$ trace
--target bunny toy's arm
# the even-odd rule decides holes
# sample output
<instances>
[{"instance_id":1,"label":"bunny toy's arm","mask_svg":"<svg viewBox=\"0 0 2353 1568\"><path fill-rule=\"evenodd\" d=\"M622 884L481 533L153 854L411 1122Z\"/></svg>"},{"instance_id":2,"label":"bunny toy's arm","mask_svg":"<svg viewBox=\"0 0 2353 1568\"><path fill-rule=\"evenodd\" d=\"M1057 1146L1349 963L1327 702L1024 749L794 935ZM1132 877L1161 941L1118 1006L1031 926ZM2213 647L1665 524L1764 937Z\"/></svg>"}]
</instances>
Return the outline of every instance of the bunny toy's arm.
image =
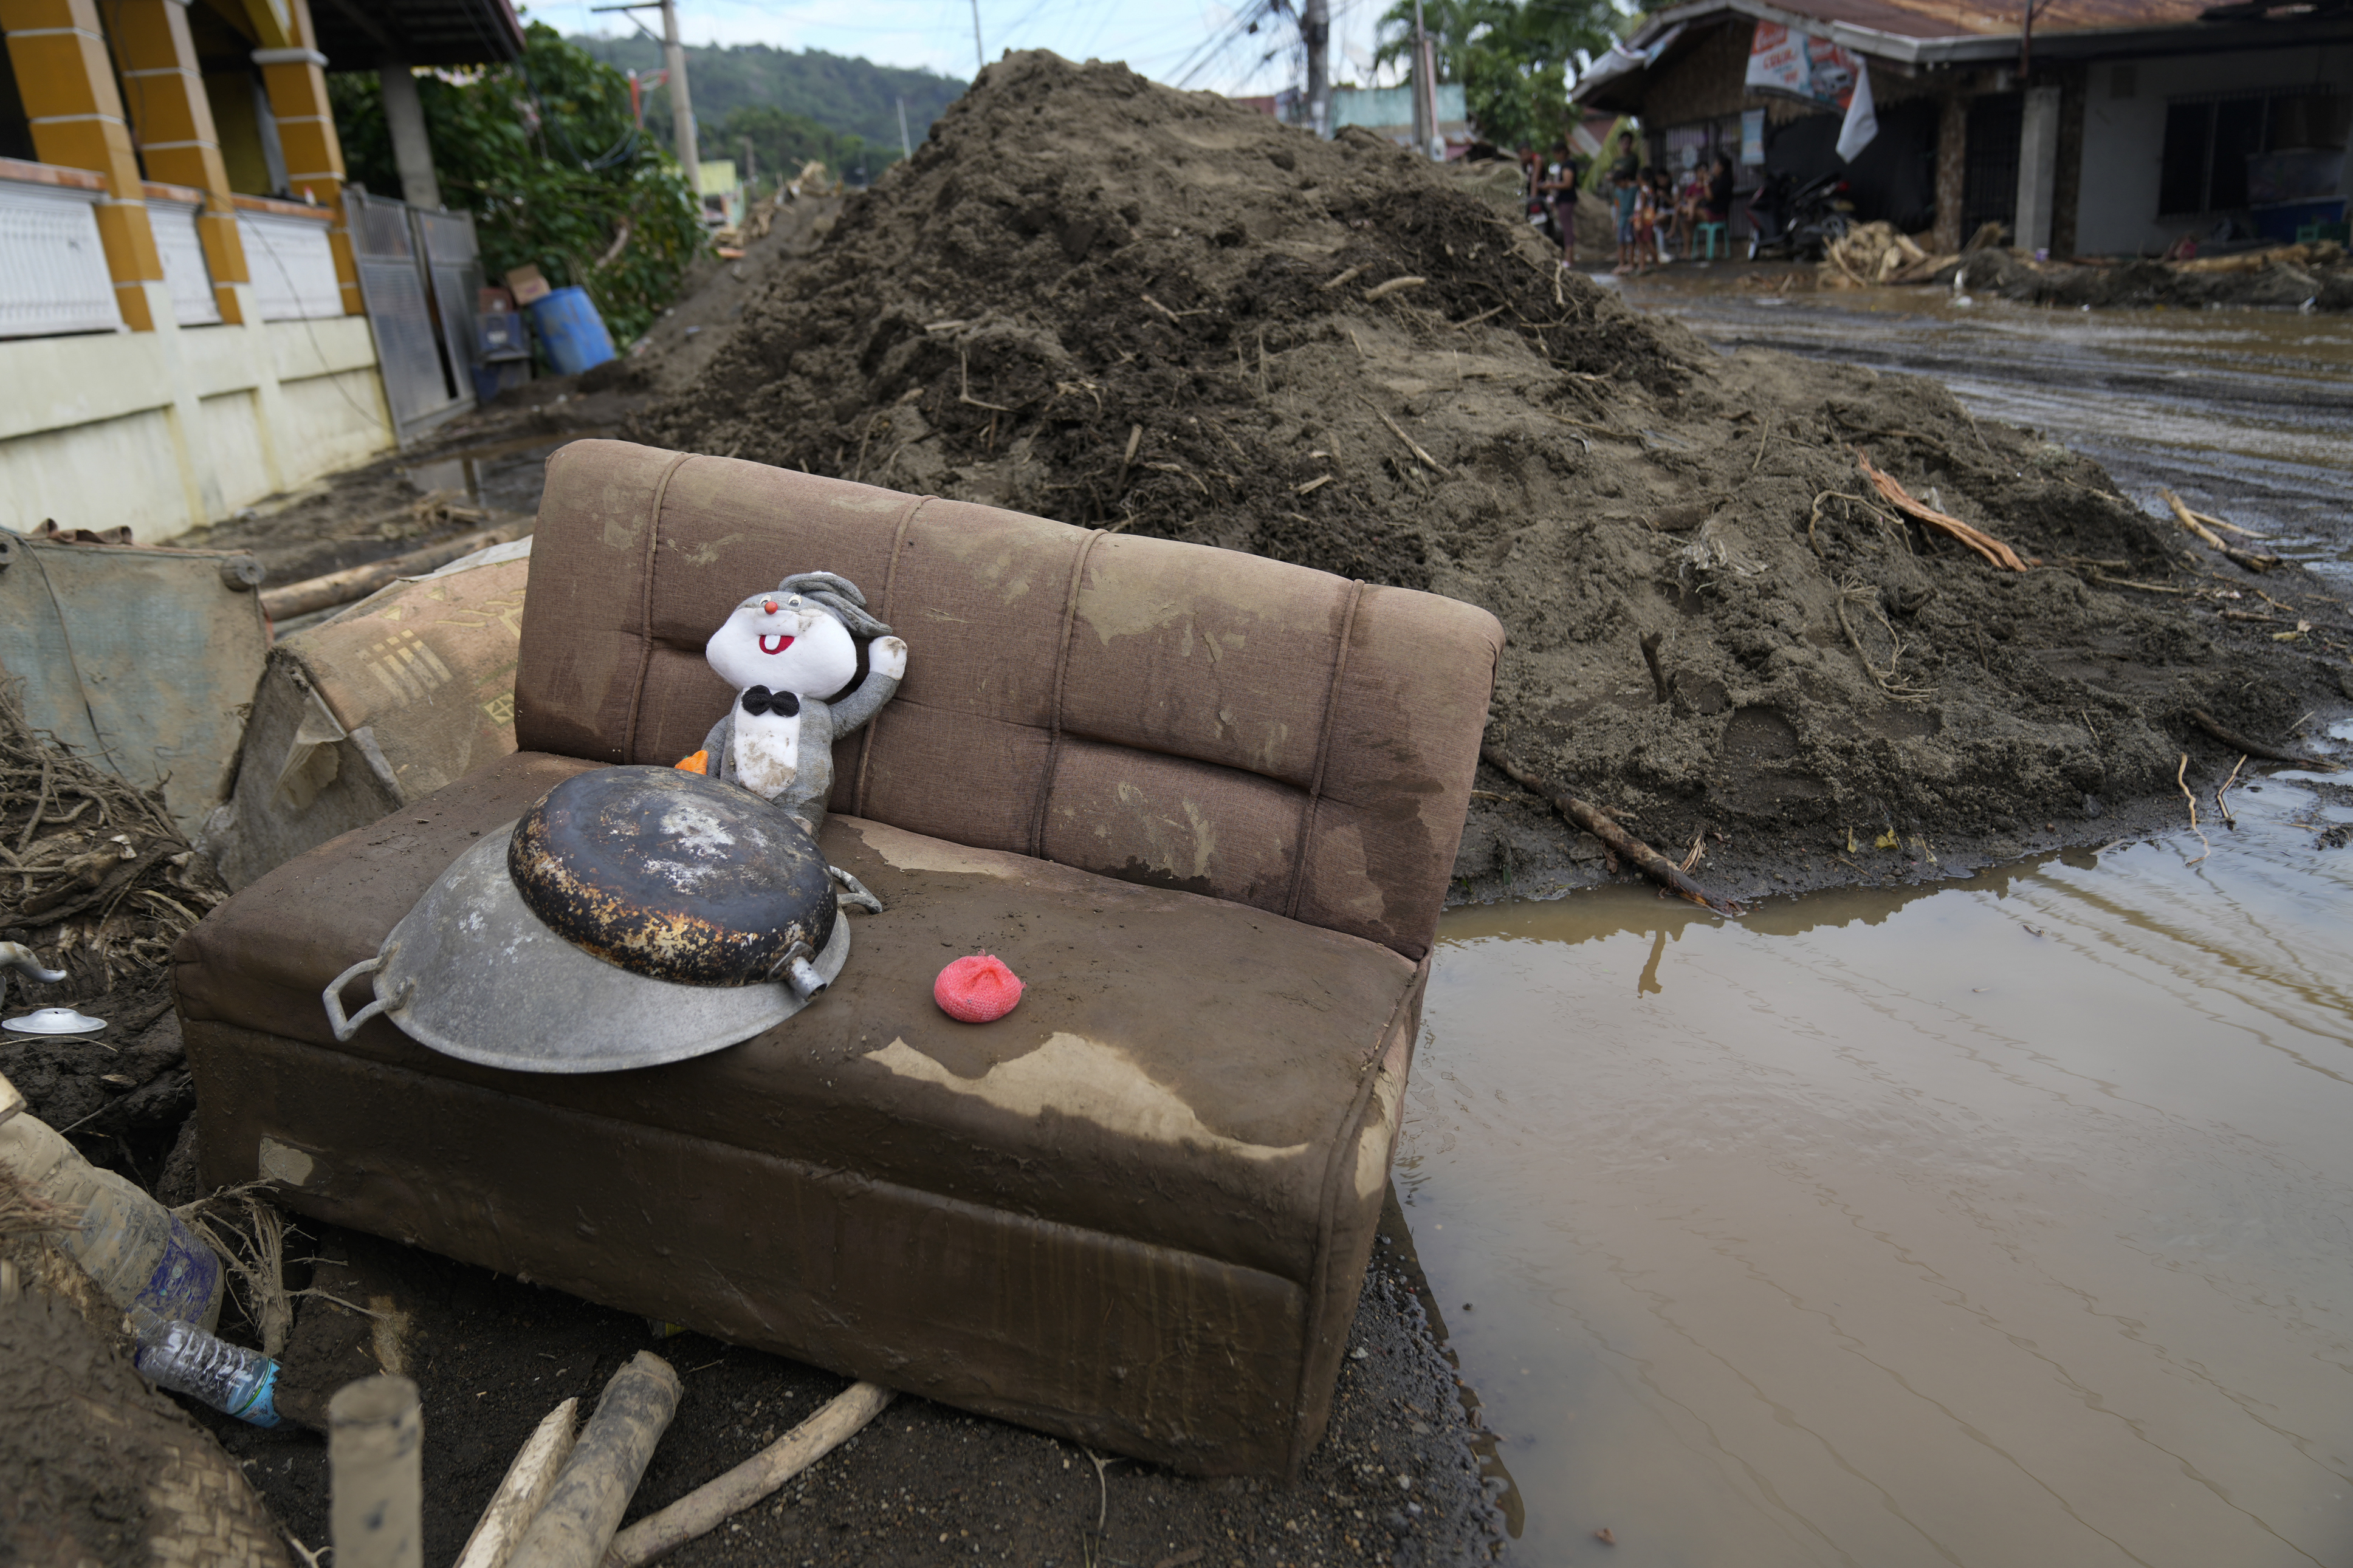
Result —
<instances>
[{"instance_id":1,"label":"bunny toy's arm","mask_svg":"<svg viewBox=\"0 0 2353 1568\"><path fill-rule=\"evenodd\" d=\"M832 731L837 738L863 725L895 694L907 668L908 649L903 640L892 635L874 639L869 647L869 674L847 697L831 705Z\"/></svg>"},{"instance_id":2,"label":"bunny toy's arm","mask_svg":"<svg viewBox=\"0 0 2353 1568\"><path fill-rule=\"evenodd\" d=\"M704 759L702 770L708 776L714 778L728 777L729 752L733 736L734 709L732 703L729 710L708 731L702 750L697 754Z\"/></svg>"}]
</instances>

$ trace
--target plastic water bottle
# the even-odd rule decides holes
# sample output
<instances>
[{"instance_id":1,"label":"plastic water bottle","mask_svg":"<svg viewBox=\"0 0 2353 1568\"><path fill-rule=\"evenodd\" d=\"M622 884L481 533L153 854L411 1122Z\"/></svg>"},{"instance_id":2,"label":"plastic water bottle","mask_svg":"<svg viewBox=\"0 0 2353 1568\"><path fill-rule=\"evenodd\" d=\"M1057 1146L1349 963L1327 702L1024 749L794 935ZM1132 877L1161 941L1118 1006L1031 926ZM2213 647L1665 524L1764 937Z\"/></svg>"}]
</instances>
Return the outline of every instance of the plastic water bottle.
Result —
<instances>
[{"instance_id":1,"label":"plastic water bottle","mask_svg":"<svg viewBox=\"0 0 2353 1568\"><path fill-rule=\"evenodd\" d=\"M280 1424L273 1399L280 1364L259 1352L232 1345L194 1324L164 1318L142 1304L131 1309L130 1321L140 1347L133 1362L141 1374L161 1387L183 1394L251 1424L267 1428Z\"/></svg>"},{"instance_id":2,"label":"plastic water bottle","mask_svg":"<svg viewBox=\"0 0 2353 1568\"><path fill-rule=\"evenodd\" d=\"M0 1157L25 1187L82 1216L78 1227L58 1234L54 1242L86 1272L112 1306L124 1310L144 1304L164 1319L185 1321L207 1330L216 1323L225 1284L219 1258L167 1209L127 1179L90 1165L61 1135L33 1116L20 1112L0 1121Z\"/></svg>"}]
</instances>

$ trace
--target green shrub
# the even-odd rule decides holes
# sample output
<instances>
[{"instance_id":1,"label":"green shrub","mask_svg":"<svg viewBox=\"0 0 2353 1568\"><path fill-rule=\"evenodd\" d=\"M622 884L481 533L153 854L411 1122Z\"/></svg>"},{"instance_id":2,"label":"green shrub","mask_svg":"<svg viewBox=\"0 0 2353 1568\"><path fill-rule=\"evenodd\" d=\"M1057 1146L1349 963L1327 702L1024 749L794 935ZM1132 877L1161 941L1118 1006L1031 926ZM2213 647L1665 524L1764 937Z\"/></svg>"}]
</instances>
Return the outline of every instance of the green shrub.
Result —
<instances>
[{"instance_id":1,"label":"green shrub","mask_svg":"<svg viewBox=\"0 0 2353 1568\"><path fill-rule=\"evenodd\" d=\"M631 120L627 79L535 22L527 27L524 58L459 80L439 73L417 79L443 202L474 213L485 273L494 279L518 265L535 264L554 287L580 284L595 302L617 344L635 341L672 300L683 273L708 244L694 199L673 159ZM341 73L330 76L331 93L349 174L380 195L400 190L375 73Z\"/></svg>"}]
</instances>

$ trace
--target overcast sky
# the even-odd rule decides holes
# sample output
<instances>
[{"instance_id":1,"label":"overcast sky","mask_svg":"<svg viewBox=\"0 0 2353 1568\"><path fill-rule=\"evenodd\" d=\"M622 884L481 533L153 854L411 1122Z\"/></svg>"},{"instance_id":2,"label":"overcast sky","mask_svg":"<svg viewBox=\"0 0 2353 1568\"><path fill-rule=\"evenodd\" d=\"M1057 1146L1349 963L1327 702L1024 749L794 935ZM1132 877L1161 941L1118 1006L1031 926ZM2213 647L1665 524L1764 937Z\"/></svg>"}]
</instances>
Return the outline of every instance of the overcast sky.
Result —
<instances>
[{"instance_id":1,"label":"overcast sky","mask_svg":"<svg viewBox=\"0 0 2353 1568\"><path fill-rule=\"evenodd\" d=\"M968 80L975 69L972 0L680 0L681 34L689 44L767 44L787 49L815 48L893 66L921 67ZM1229 30L1239 12L1214 0L978 0L980 39L992 60L1007 48L1047 48L1071 58L1123 60L1141 74L1173 84L1196 65L1202 45ZM1239 94L1272 92L1294 79L1283 53L1262 64L1267 50L1295 43L1295 26L1286 21L1245 37L1182 85ZM1333 24L1332 73L1335 80L1369 81L1373 25L1388 0L1329 0ZM589 0L538 0L524 14L570 34L629 31L626 16L592 14ZM659 34L659 12L636 12Z\"/></svg>"}]
</instances>

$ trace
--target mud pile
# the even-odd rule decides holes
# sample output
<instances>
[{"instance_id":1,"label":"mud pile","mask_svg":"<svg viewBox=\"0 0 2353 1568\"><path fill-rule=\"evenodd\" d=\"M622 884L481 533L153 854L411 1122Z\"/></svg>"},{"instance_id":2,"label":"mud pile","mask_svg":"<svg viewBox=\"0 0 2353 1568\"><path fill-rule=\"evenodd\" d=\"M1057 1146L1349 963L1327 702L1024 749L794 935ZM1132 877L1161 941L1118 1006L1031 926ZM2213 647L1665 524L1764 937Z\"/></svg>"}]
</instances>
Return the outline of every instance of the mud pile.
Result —
<instances>
[{"instance_id":1,"label":"mud pile","mask_svg":"<svg viewBox=\"0 0 2353 1568\"><path fill-rule=\"evenodd\" d=\"M1956 851L2005 854L2173 785L2181 712L2197 705L2243 732L2269 737L2337 688L2299 649L2187 620L2182 596L2107 589L2099 579L2162 580L2175 542L2066 450L1968 416L1936 384L1752 351L1727 359L1556 265L1527 228L1437 170L1361 132L1322 142L1212 96L1161 89L1122 68L1032 53L992 64L911 161L849 205L809 262L761 294L699 384L640 414L636 438L1019 509L1072 522L1209 543L1483 604L1510 631L1488 738L1679 857L1704 828L1712 873L1752 891L1777 869L1803 880L1952 868ZM1603 856L1492 773L1457 869L1474 886L1598 879ZM2011 543L2034 569L2011 573L1892 514L1857 474L1857 447L1926 501Z\"/></svg>"},{"instance_id":2,"label":"mud pile","mask_svg":"<svg viewBox=\"0 0 2353 1568\"><path fill-rule=\"evenodd\" d=\"M2331 312L2353 311L2353 260L2333 241L2183 262L2138 259L2108 264L2037 262L2008 250L1985 250L1965 257L1949 281L1965 290L2050 306L2202 308L2208 306L2292 308Z\"/></svg>"}]
</instances>

